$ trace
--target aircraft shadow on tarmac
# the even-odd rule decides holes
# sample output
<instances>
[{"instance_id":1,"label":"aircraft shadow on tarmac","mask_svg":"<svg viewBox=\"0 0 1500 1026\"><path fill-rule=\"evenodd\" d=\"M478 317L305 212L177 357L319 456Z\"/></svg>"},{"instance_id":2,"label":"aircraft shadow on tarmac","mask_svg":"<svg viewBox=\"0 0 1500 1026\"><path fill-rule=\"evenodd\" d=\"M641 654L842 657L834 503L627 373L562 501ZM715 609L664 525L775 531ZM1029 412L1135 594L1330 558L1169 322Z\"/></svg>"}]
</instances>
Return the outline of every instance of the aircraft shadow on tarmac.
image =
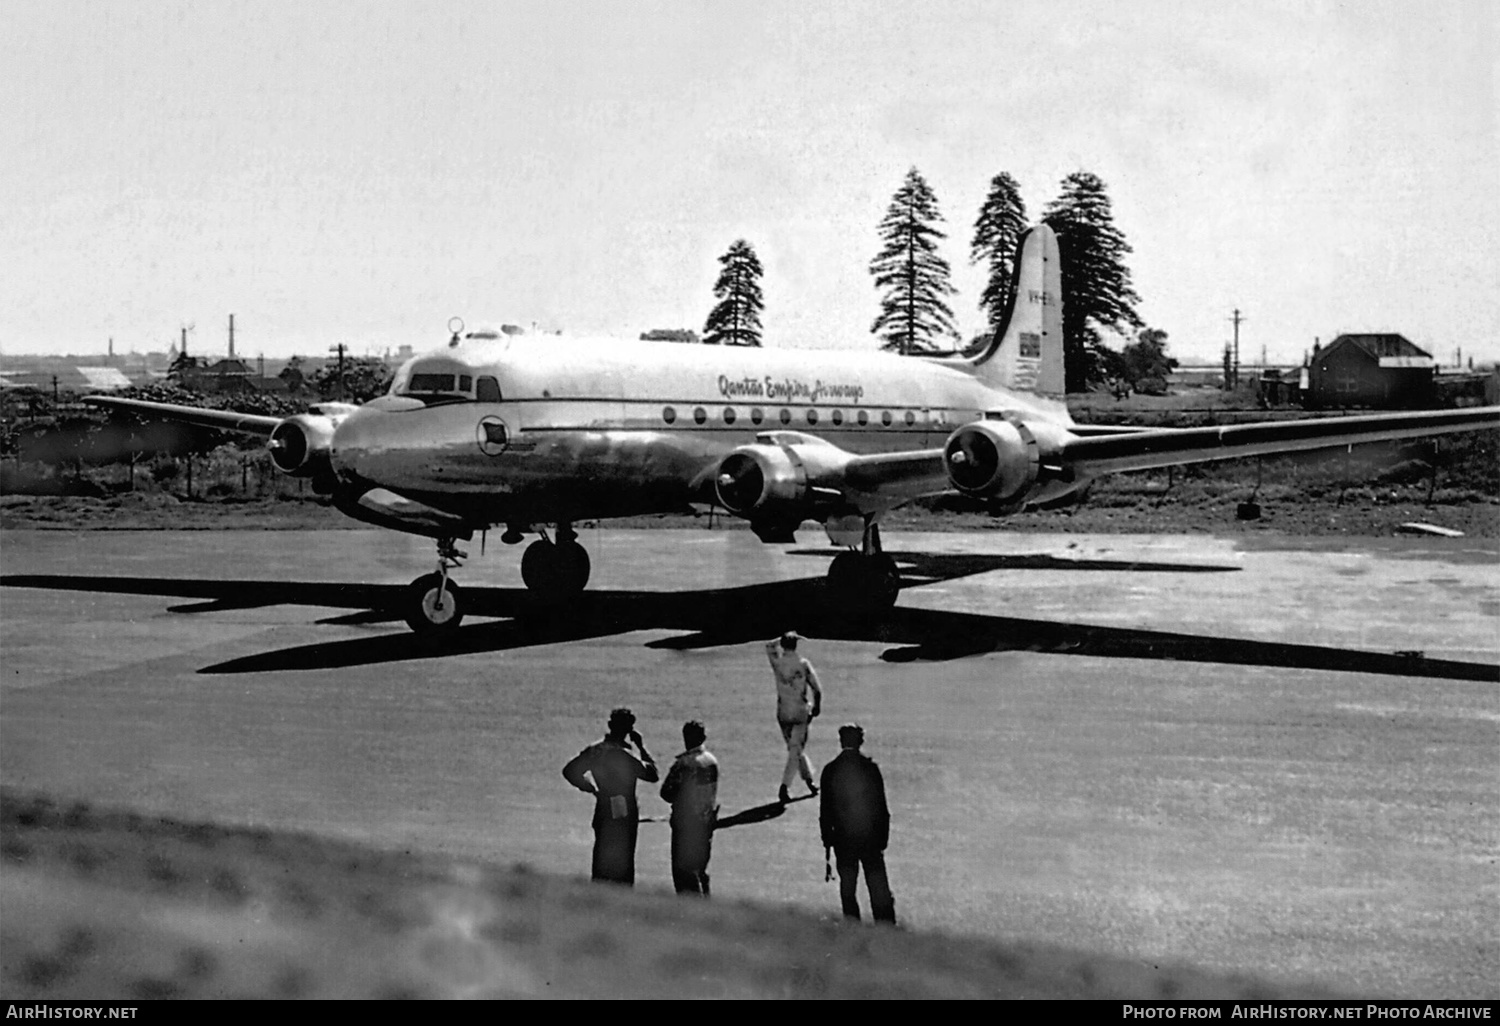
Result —
<instances>
[{"instance_id":1,"label":"aircraft shadow on tarmac","mask_svg":"<svg viewBox=\"0 0 1500 1026\"><path fill-rule=\"evenodd\" d=\"M889 644L881 658L890 662L939 661L1010 651L1334 670L1409 676L1500 682L1500 665L1425 658L1417 653L1388 653L898 606L878 616L851 616L827 599L823 578L679 592L587 591L560 608L539 607L525 589L466 587L462 595L471 616L496 618L437 635L415 635L407 631L340 641L322 642L257 653L201 668L199 673L218 674L325 669L497 651L591 639L647 630L676 630L683 634L646 643L647 647L679 651L735 645L771 637L793 627L805 637ZM180 597L199 601L170 607L175 612L205 612L294 604L350 609L354 612L318 622L343 625L400 621L406 586L307 582L173 579L59 575L5 575L0 586ZM998 569L1067 569L1103 571L1224 572L1238 567L1065 559L1042 555L944 555L892 552L902 567L905 589Z\"/></svg>"}]
</instances>

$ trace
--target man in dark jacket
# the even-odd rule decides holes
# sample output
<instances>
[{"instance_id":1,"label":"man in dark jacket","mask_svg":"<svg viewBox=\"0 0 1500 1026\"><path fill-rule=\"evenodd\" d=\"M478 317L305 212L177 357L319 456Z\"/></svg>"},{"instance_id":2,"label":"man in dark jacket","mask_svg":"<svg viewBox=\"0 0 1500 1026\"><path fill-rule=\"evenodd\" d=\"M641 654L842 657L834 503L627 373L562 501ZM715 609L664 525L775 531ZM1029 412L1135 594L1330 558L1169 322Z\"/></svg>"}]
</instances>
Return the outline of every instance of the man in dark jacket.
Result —
<instances>
[{"instance_id":1,"label":"man in dark jacket","mask_svg":"<svg viewBox=\"0 0 1500 1026\"><path fill-rule=\"evenodd\" d=\"M831 849L835 857L844 916L860 919L857 891L858 872L863 867L875 921L895 924L894 900L889 885L883 854L888 844L890 819L882 775L875 762L859 752L865 736L862 727L851 723L838 729L842 752L821 771L820 825L825 851Z\"/></svg>"},{"instance_id":2,"label":"man in dark jacket","mask_svg":"<svg viewBox=\"0 0 1500 1026\"><path fill-rule=\"evenodd\" d=\"M706 870L711 854L711 844L718 811L717 790L719 767L716 759L706 748L706 730L701 722L694 720L684 724L682 731L686 750L676 758L660 790L660 797L671 805L671 857L673 881L677 892L710 896L709 876Z\"/></svg>"},{"instance_id":3,"label":"man in dark jacket","mask_svg":"<svg viewBox=\"0 0 1500 1026\"><path fill-rule=\"evenodd\" d=\"M566 764L562 772L569 784L596 798L596 805L592 823L595 834L592 864L592 879L633 885L635 854L639 818L635 789L637 780L656 782L660 773L635 728L635 717L628 708L617 708L610 713L607 736L586 748ZM640 754L639 759L626 748L632 742Z\"/></svg>"}]
</instances>

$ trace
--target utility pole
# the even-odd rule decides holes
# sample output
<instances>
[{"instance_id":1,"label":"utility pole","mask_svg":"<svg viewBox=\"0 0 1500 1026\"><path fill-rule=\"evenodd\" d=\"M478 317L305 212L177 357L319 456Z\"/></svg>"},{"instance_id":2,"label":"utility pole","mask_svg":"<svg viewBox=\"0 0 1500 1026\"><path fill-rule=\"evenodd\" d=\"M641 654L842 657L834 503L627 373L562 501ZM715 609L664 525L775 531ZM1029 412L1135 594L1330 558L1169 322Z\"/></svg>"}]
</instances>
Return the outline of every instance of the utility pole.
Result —
<instances>
[{"instance_id":1,"label":"utility pole","mask_svg":"<svg viewBox=\"0 0 1500 1026\"><path fill-rule=\"evenodd\" d=\"M1238 386L1239 380L1240 358L1239 327L1244 318L1239 309L1235 307L1231 320L1234 326L1231 376L1232 380L1231 388Z\"/></svg>"},{"instance_id":2,"label":"utility pole","mask_svg":"<svg viewBox=\"0 0 1500 1026\"><path fill-rule=\"evenodd\" d=\"M345 355L346 347L344 343L340 343L330 348L329 352L336 352L338 357L337 370L337 400L341 402L345 401Z\"/></svg>"}]
</instances>

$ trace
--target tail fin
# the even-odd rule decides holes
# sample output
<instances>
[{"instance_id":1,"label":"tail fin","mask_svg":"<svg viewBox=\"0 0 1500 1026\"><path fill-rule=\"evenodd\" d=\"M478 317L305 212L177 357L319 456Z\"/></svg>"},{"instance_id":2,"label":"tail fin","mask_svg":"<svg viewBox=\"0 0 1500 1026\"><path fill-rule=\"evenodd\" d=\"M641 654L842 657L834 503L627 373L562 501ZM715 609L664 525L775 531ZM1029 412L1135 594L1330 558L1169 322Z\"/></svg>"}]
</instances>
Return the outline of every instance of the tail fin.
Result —
<instances>
[{"instance_id":1,"label":"tail fin","mask_svg":"<svg viewBox=\"0 0 1500 1026\"><path fill-rule=\"evenodd\" d=\"M1059 250L1055 234L1049 225L1039 223L1023 234L1018 247L1011 300L1003 324L988 348L970 360L984 384L1061 398L1065 391L1061 275Z\"/></svg>"}]
</instances>

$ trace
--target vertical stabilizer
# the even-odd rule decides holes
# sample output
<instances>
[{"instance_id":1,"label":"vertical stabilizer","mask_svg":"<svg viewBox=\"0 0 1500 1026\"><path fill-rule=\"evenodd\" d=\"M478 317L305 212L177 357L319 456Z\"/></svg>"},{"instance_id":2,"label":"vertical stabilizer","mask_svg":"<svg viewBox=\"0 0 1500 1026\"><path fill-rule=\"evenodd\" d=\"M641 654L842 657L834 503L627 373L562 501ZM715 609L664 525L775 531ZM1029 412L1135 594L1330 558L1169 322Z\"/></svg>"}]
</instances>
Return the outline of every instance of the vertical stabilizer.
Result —
<instances>
[{"instance_id":1,"label":"vertical stabilizer","mask_svg":"<svg viewBox=\"0 0 1500 1026\"><path fill-rule=\"evenodd\" d=\"M1056 236L1050 227L1041 223L1029 229L1020 240L1016 261L1011 302L1001 329L987 349L972 359L978 377L987 384L1061 399L1065 391L1060 259Z\"/></svg>"}]
</instances>

